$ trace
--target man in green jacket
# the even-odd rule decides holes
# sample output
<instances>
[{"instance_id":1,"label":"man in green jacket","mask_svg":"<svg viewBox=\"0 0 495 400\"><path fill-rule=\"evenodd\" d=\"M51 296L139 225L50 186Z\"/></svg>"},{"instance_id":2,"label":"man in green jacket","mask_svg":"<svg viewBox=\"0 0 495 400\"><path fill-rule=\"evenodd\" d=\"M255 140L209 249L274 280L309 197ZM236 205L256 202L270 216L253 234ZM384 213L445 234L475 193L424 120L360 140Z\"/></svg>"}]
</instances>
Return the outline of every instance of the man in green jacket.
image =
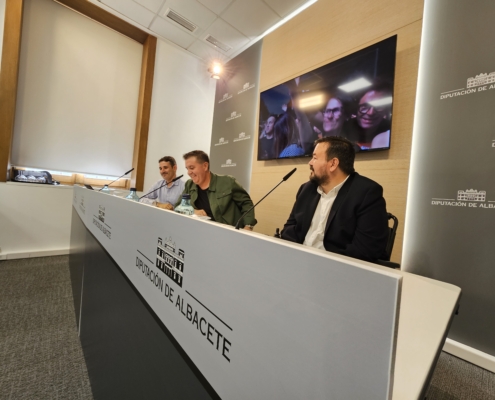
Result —
<instances>
[{"instance_id":1,"label":"man in green jacket","mask_svg":"<svg viewBox=\"0 0 495 400\"><path fill-rule=\"evenodd\" d=\"M185 154L183 156L188 174L191 179L186 182L183 194L191 194L191 204L195 209L195 214L199 216L208 216L214 221L225 224L235 226L240 217L252 207L253 203L249 195L243 187L231 176L214 174L209 169L209 158L207 154L199 149ZM254 216L254 209L244 217L239 226L245 229L252 230L254 226L257 222ZM180 204L181 200L180 198L175 206Z\"/></svg>"}]
</instances>

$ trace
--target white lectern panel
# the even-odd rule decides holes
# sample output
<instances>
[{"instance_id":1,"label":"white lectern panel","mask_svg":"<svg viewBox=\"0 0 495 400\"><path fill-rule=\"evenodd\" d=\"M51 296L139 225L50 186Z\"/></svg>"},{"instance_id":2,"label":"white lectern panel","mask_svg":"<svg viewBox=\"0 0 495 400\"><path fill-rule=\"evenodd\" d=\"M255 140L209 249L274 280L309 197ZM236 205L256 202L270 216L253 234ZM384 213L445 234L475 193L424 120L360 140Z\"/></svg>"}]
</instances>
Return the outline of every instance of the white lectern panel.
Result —
<instances>
[{"instance_id":1,"label":"white lectern panel","mask_svg":"<svg viewBox=\"0 0 495 400\"><path fill-rule=\"evenodd\" d=\"M80 188L75 188L73 205L88 228L106 249L220 396L226 399L390 399L401 278L398 274L376 269L369 264L268 237L235 230L230 227L200 220Z\"/></svg>"}]
</instances>

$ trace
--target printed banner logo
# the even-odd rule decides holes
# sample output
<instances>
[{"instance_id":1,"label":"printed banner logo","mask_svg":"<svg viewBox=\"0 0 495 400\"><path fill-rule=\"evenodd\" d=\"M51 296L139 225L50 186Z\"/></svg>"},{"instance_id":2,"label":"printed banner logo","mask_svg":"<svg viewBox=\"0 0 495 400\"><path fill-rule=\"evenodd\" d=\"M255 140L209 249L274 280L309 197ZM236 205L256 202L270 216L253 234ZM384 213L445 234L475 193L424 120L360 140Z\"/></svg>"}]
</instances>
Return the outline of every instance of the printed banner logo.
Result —
<instances>
[{"instance_id":1,"label":"printed banner logo","mask_svg":"<svg viewBox=\"0 0 495 400\"><path fill-rule=\"evenodd\" d=\"M246 135L245 132L242 132L240 133L238 138L234 139L234 142L242 141L244 140L248 140L252 137L250 135Z\"/></svg>"},{"instance_id":2,"label":"printed banner logo","mask_svg":"<svg viewBox=\"0 0 495 400\"><path fill-rule=\"evenodd\" d=\"M84 215L85 213L85 208L84 199L84 195L82 195L81 198L80 205L79 203L79 208Z\"/></svg>"},{"instance_id":3,"label":"printed banner logo","mask_svg":"<svg viewBox=\"0 0 495 400\"><path fill-rule=\"evenodd\" d=\"M466 88L461 88L449 91L443 92L440 95L440 100L457 97L485 91L495 89L495 71L490 73L481 73L473 77L467 78Z\"/></svg>"},{"instance_id":4,"label":"printed banner logo","mask_svg":"<svg viewBox=\"0 0 495 400\"><path fill-rule=\"evenodd\" d=\"M238 90L238 94L240 94L251 89L255 87L255 84L251 84L248 82L246 82L243 86L243 87L239 92Z\"/></svg>"},{"instance_id":5,"label":"printed banner logo","mask_svg":"<svg viewBox=\"0 0 495 400\"><path fill-rule=\"evenodd\" d=\"M219 104L223 102L232 98L232 94L226 93L225 93L220 101L218 102Z\"/></svg>"},{"instance_id":6,"label":"printed banner logo","mask_svg":"<svg viewBox=\"0 0 495 400\"><path fill-rule=\"evenodd\" d=\"M484 208L495 209L495 201L486 201L487 193L483 190L468 189L466 190L458 190L456 199L438 198L432 198L431 204L435 206L465 207L472 208Z\"/></svg>"},{"instance_id":7,"label":"printed banner logo","mask_svg":"<svg viewBox=\"0 0 495 400\"><path fill-rule=\"evenodd\" d=\"M173 242L171 237L163 242L162 238L158 238L157 252L156 263L156 267L162 271L174 282L181 287L183 282L184 264L184 258L185 254L184 250L180 249L176 253L176 244Z\"/></svg>"},{"instance_id":8,"label":"printed banner logo","mask_svg":"<svg viewBox=\"0 0 495 400\"><path fill-rule=\"evenodd\" d=\"M224 145L229 143L229 141L224 139L222 136L220 139L219 137L219 142L214 144L216 145L214 146L219 146Z\"/></svg>"},{"instance_id":9,"label":"printed banner logo","mask_svg":"<svg viewBox=\"0 0 495 400\"><path fill-rule=\"evenodd\" d=\"M228 121L229 121L234 119L242 117L241 116L241 114L236 112L237 111L233 111L230 116L230 117L225 120Z\"/></svg>"},{"instance_id":10,"label":"printed banner logo","mask_svg":"<svg viewBox=\"0 0 495 400\"><path fill-rule=\"evenodd\" d=\"M225 163L226 164L222 164L221 167L235 167L236 165L236 163L233 163L231 159L227 159Z\"/></svg>"},{"instance_id":11,"label":"printed banner logo","mask_svg":"<svg viewBox=\"0 0 495 400\"><path fill-rule=\"evenodd\" d=\"M93 223L107 238L111 240L111 227L105 223L105 207L101 205L99 205L98 216L94 215L93 216Z\"/></svg>"}]
</instances>

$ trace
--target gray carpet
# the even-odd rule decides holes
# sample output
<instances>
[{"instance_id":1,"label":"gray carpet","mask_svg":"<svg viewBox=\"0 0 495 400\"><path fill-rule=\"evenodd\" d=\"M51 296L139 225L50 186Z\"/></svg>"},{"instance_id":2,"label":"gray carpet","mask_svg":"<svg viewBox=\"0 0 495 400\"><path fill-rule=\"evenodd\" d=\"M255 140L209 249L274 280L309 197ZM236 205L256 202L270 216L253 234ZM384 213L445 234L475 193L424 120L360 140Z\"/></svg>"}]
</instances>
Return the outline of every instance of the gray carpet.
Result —
<instances>
[{"instance_id":1,"label":"gray carpet","mask_svg":"<svg viewBox=\"0 0 495 400\"><path fill-rule=\"evenodd\" d=\"M82 351L76 329L67 256L17 260L0 261L0 399L18 400L25 399L92 399L91 389ZM446 353L442 353L436 368L427 396L428 400L470 400L495 399L495 374L489 372Z\"/></svg>"},{"instance_id":2,"label":"gray carpet","mask_svg":"<svg viewBox=\"0 0 495 400\"><path fill-rule=\"evenodd\" d=\"M0 399L92 399L91 389L81 347L77 333L68 266L68 256L0 261Z\"/></svg>"}]
</instances>

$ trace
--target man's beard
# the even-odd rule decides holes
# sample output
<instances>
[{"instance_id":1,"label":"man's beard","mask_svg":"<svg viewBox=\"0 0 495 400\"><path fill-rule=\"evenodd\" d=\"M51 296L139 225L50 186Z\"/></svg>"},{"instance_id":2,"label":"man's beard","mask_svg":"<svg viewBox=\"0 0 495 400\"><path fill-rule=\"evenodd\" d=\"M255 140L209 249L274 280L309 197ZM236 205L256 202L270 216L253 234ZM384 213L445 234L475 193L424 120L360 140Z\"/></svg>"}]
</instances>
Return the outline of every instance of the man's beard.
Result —
<instances>
[{"instance_id":1,"label":"man's beard","mask_svg":"<svg viewBox=\"0 0 495 400\"><path fill-rule=\"evenodd\" d=\"M314 173L310 175L310 181L318 185L319 186L321 186L329 182L329 175L325 172L324 174L320 176L316 176L316 175L313 169L310 170Z\"/></svg>"}]
</instances>

